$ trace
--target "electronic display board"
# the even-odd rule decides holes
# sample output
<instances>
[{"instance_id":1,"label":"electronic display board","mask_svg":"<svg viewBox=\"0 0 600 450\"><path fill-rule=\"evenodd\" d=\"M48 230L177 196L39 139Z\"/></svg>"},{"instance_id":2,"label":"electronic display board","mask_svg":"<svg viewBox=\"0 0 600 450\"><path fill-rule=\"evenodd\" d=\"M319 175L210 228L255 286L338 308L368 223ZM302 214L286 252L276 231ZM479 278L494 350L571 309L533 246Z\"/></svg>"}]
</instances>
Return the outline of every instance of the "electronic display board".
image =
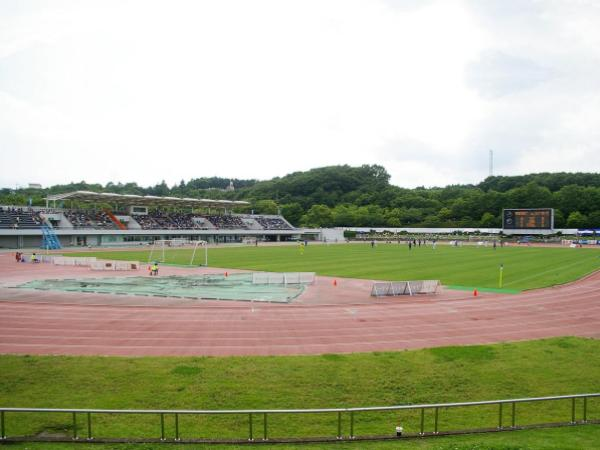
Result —
<instances>
[{"instance_id":1,"label":"electronic display board","mask_svg":"<svg viewBox=\"0 0 600 450\"><path fill-rule=\"evenodd\" d=\"M554 223L554 210L551 208L542 208L538 209L503 209L503 229L529 229L534 230L549 229L553 229Z\"/></svg>"}]
</instances>

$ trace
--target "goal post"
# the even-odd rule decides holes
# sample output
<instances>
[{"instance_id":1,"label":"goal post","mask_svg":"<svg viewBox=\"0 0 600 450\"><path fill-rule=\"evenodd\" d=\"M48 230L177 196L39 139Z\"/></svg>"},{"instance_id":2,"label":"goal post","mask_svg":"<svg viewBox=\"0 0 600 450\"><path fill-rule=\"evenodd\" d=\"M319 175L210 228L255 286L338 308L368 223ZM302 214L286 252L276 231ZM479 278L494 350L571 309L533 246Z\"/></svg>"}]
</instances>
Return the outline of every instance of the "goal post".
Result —
<instances>
[{"instance_id":1,"label":"goal post","mask_svg":"<svg viewBox=\"0 0 600 450\"><path fill-rule=\"evenodd\" d=\"M181 252L181 250L191 250L191 257L188 265L193 267L198 248L203 246L204 250L204 264L198 264L201 265L208 265L208 249L207 242L202 240L194 240L179 238L177 239L173 239L155 240L152 244L149 254L148 263L154 261L158 261L162 263L171 263L176 264L178 261L181 265L185 259L185 254L188 252Z\"/></svg>"},{"instance_id":2,"label":"goal post","mask_svg":"<svg viewBox=\"0 0 600 450\"><path fill-rule=\"evenodd\" d=\"M194 246L191 259L190 262L190 266L194 265L194 261L195 257L198 247L204 247L204 262L203 266L208 266L208 243L205 241L199 240L197 241L192 241L194 242Z\"/></svg>"}]
</instances>

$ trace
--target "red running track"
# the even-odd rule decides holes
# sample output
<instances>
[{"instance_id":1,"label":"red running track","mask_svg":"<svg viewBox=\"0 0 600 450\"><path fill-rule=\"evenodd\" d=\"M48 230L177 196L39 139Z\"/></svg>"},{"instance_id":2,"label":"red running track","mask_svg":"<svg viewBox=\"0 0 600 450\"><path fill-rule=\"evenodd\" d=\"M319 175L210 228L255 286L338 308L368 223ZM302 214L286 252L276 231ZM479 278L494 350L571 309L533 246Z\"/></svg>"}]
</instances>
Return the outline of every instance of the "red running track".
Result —
<instances>
[{"instance_id":1,"label":"red running track","mask_svg":"<svg viewBox=\"0 0 600 450\"><path fill-rule=\"evenodd\" d=\"M52 292L10 288L30 279L98 277L100 273L79 267L61 267L44 264L16 264L10 254L0 255L0 353L31 354L104 355L268 355L361 352L410 349L437 346L490 343L570 335L598 338L600 334L600 272L572 284L514 295L480 294L477 298L466 292L444 291L436 296L397 298L378 300L369 297L371 281L338 279L335 287L331 278L322 277L292 304L265 304L242 302L223 302L97 294ZM214 272L218 270L163 268L160 274ZM110 276L127 276L132 274L112 272Z\"/></svg>"}]
</instances>

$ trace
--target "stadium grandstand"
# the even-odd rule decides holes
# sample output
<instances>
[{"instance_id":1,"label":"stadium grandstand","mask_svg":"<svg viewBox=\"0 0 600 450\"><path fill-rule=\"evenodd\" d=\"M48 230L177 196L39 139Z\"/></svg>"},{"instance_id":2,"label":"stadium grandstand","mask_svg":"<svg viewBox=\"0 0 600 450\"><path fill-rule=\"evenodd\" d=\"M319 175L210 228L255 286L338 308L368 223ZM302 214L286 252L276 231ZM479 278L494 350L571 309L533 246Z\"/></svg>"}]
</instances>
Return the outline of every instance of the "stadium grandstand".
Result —
<instances>
[{"instance_id":1,"label":"stadium grandstand","mask_svg":"<svg viewBox=\"0 0 600 450\"><path fill-rule=\"evenodd\" d=\"M83 190L55 195L49 195L46 199L46 207L0 206L0 248L25 248L44 247L44 236L52 234L59 246L120 246L149 244L156 240L175 239L203 240L213 244L258 241L286 241L304 239L319 239L318 232L295 228L281 215L261 215L233 212L249 208L249 202L237 201L98 193Z\"/></svg>"}]
</instances>

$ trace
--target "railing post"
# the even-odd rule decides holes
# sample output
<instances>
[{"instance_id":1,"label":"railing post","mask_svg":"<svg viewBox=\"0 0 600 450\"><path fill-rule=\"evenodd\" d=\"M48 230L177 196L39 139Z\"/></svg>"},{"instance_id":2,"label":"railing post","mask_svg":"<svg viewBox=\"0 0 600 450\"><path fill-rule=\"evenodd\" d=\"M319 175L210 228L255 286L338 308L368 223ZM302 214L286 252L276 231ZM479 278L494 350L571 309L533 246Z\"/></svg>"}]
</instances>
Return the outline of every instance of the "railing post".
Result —
<instances>
[{"instance_id":1,"label":"railing post","mask_svg":"<svg viewBox=\"0 0 600 450\"><path fill-rule=\"evenodd\" d=\"M498 429L502 429L502 423L503 407L503 403L499 403L499 414L498 425Z\"/></svg>"},{"instance_id":2,"label":"railing post","mask_svg":"<svg viewBox=\"0 0 600 450\"><path fill-rule=\"evenodd\" d=\"M87 431L88 433L87 440L93 440L92 433L91 417L91 413L89 411L87 414Z\"/></svg>"},{"instance_id":3,"label":"railing post","mask_svg":"<svg viewBox=\"0 0 600 450\"><path fill-rule=\"evenodd\" d=\"M72 439L75 440L79 439L78 438L77 433L77 428L76 413L74 412L73 411L72 416L73 431L73 435Z\"/></svg>"},{"instance_id":4,"label":"railing post","mask_svg":"<svg viewBox=\"0 0 600 450\"><path fill-rule=\"evenodd\" d=\"M161 432L161 436L160 440L163 441L165 440L165 436L164 421L164 413L162 413L160 414Z\"/></svg>"},{"instance_id":5,"label":"railing post","mask_svg":"<svg viewBox=\"0 0 600 450\"><path fill-rule=\"evenodd\" d=\"M350 414L350 439L354 439L355 438L354 433L354 411L351 411Z\"/></svg>"},{"instance_id":6,"label":"railing post","mask_svg":"<svg viewBox=\"0 0 600 450\"><path fill-rule=\"evenodd\" d=\"M423 408L421 408L421 412L420 429L420 433L418 434L423 435L424 433L424 413L425 409Z\"/></svg>"},{"instance_id":7,"label":"railing post","mask_svg":"<svg viewBox=\"0 0 600 450\"><path fill-rule=\"evenodd\" d=\"M341 426L341 411L338 411L337 431L337 439L342 439Z\"/></svg>"},{"instance_id":8,"label":"railing post","mask_svg":"<svg viewBox=\"0 0 600 450\"><path fill-rule=\"evenodd\" d=\"M253 414L251 413L249 413L249 436L248 440L250 441L253 441Z\"/></svg>"},{"instance_id":9,"label":"railing post","mask_svg":"<svg viewBox=\"0 0 600 450\"><path fill-rule=\"evenodd\" d=\"M575 398L572 398L571 413L571 424L575 424Z\"/></svg>"},{"instance_id":10,"label":"railing post","mask_svg":"<svg viewBox=\"0 0 600 450\"><path fill-rule=\"evenodd\" d=\"M583 423L587 423L587 397L584 397L583 402Z\"/></svg>"},{"instance_id":11,"label":"railing post","mask_svg":"<svg viewBox=\"0 0 600 450\"><path fill-rule=\"evenodd\" d=\"M178 415L179 414L175 413L175 440L178 441L180 440L179 433L179 422Z\"/></svg>"},{"instance_id":12,"label":"railing post","mask_svg":"<svg viewBox=\"0 0 600 450\"><path fill-rule=\"evenodd\" d=\"M0 440L2 440L6 439L5 424L5 413L4 411L0 411Z\"/></svg>"},{"instance_id":13,"label":"railing post","mask_svg":"<svg viewBox=\"0 0 600 450\"><path fill-rule=\"evenodd\" d=\"M512 422L511 427L514 428L515 428L516 424L516 403L514 402L512 402Z\"/></svg>"},{"instance_id":14,"label":"railing post","mask_svg":"<svg viewBox=\"0 0 600 450\"><path fill-rule=\"evenodd\" d=\"M263 440L268 440L267 429L267 414L265 411L263 419Z\"/></svg>"},{"instance_id":15,"label":"railing post","mask_svg":"<svg viewBox=\"0 0 600 450\"><path fill-rule=\"evenodd\" d=\"M439 408L437 406L435 409L435 413L434 430L434 434L438 434L438 412Z\"/></svg>"}]
</instances>

